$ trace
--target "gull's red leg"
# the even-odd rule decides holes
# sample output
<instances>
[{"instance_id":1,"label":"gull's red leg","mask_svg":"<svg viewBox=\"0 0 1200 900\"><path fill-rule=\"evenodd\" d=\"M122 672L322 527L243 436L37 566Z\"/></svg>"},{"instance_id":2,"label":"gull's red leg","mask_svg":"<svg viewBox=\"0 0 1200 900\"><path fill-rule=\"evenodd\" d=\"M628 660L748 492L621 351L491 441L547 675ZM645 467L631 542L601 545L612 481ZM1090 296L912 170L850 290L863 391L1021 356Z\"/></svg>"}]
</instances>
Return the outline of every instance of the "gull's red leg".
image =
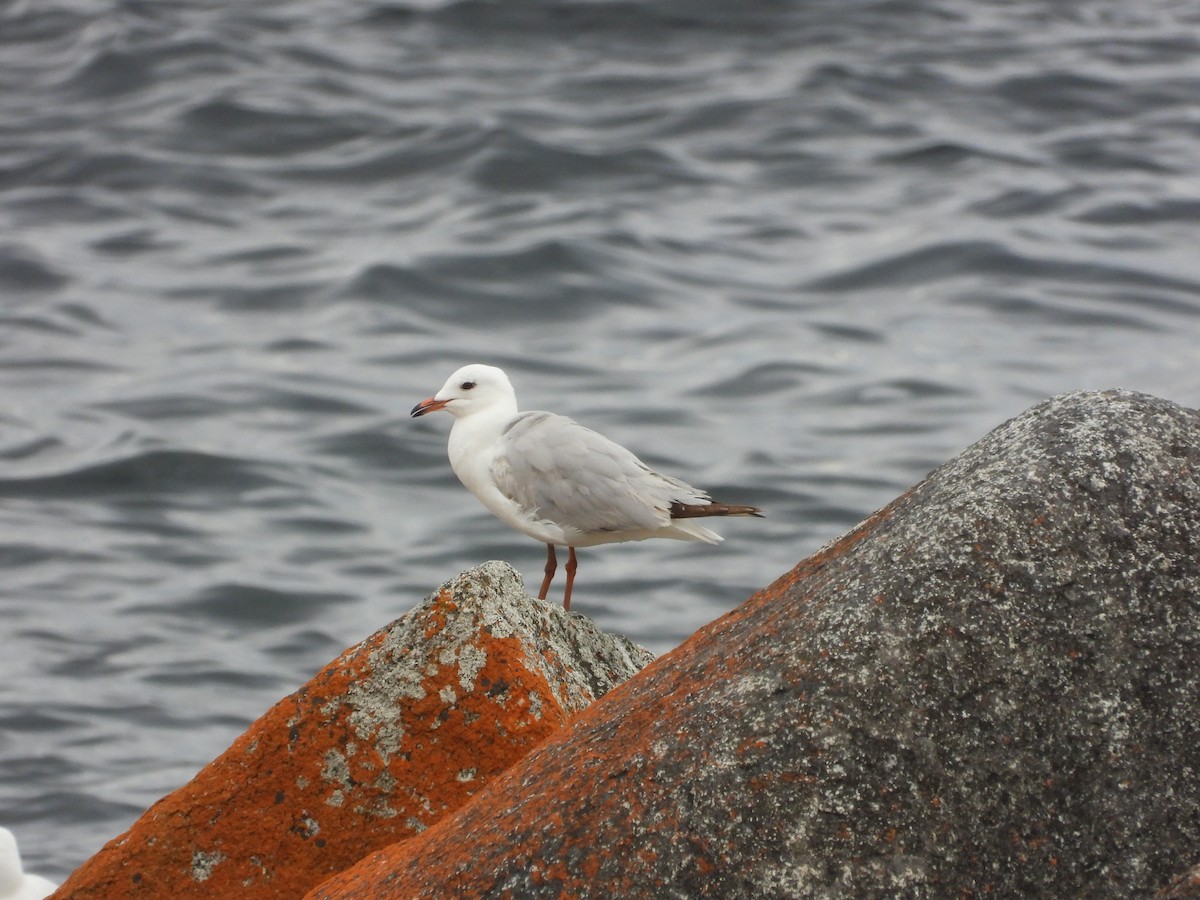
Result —
<instances>
[{"instance_id":1,"label":"gull's red leg","mask_svg":"<svg viewBox=\"0 0 1200 900\"><path fill-rule=\"evenodd\" d=\"M557 566L554 544L547 544L547 559L544 571L544 577L539 594L538 600L545 600L550 585Z\"/></svg>"},{"instance_id":2,"label":"gull's red leg","mask_svg":"<svg viewBox=\"0 0 1200 900\"><path fill-rule=\"evenodd\" d=\"M564 597L564 609L569 611L574 578L577 567L577 561L574 547L569 547L569 557L566 566L567 579Z\"/></svg>"}]
</instances>

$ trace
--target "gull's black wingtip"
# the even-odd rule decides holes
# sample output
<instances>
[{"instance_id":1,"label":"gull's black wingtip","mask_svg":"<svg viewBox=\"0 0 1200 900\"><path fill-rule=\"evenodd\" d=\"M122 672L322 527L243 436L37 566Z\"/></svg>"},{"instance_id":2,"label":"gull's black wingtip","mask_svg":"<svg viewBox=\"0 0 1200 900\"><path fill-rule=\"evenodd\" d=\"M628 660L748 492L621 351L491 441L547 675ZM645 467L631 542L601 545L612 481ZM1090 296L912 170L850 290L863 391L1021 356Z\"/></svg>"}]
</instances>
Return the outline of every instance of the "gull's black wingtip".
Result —
<instances>
[{"instance_id":1,"label":"gull's black wingtip","mask_svg":"<svg viewBox=\"0 0 1200 900\"><path fill-rule=\"evenodd\" d=\"M721 516L743 516L764 517L761 509L753 506L729 504L717 501L701 504L691 504L675 501L670 504L669 515L673 519Z\"/></svg>"}]
</instances>

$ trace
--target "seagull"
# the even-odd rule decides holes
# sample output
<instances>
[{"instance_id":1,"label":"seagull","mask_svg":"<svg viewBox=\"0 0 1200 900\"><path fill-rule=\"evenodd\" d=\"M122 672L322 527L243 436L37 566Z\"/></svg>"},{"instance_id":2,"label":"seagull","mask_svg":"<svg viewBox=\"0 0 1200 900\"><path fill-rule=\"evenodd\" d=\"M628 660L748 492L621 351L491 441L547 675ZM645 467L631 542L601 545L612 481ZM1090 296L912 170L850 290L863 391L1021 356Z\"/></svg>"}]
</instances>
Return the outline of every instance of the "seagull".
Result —
<instances>
[{"instance_id":1,"label":"seagull","mask_svg":"<svg viewBox=\"0 0 1200 900\"><path fill-rule=\"evenodd\" d=\"M12 832L6 828L0 826L0 900L41 900L57 890L57 885L41 876L24 874L16 840Z\"/></svg>"},{"instance_id":2,"label":"seagull","mask_svg":"<svg viewBox=\"0 0 1200 900\"><path fill-rule=\"evenodd\" d=\"M544 601L557 567L555 545L569 548L563 609L569 610L577 564L575 549L608 543L661 538L719 543L723 538L693 520L713 516L761 516L760 508L716 502L705 492L675 478L654 471L624 447L566 417L545 411L519 412L513 384L502 369L476 363L458 369L434 395L417 404L410 413L413 418L443 409L455 416L448 440L448 454L452 469L466 488L500 521L547 545L547 558L539 598Z\"/></svg>"}]
</instances>

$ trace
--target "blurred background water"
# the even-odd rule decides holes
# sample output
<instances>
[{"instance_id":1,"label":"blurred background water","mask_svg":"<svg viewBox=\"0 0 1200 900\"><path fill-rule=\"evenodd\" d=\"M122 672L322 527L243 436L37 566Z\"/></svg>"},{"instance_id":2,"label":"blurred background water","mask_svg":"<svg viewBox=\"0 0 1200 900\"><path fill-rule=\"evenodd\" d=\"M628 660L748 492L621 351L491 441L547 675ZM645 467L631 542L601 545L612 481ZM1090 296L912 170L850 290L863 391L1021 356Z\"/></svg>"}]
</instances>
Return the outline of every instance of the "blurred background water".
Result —
<instances>
[{"instance_id":1,"label":"blurred background water","mask_svg":"<svg viewBox=\"0 0 1200 900\"><path fill-rule=\"evenodd\" d=\"M825 0L713 3L690 0L517 0L435 3L323 0L0 0L0 821L18 832L29 869L60 878L227 746L245 726L339 652L407 610L459 570L494 557L511 561L536 588L544 549L493 520L454 479L444 453L449 416L410 421L406 412L465 361L506 367L524 407L562 411L630 446L646 460L729 500L764 505L770 518L721 523L722 547L665 542L582 550L575 608L662 653L764 585L1001 422L1057 391L1123 386L1195 406L1200 400L1200 9L1193 2L1106 0Z\"/></svg>"}]
</instances>

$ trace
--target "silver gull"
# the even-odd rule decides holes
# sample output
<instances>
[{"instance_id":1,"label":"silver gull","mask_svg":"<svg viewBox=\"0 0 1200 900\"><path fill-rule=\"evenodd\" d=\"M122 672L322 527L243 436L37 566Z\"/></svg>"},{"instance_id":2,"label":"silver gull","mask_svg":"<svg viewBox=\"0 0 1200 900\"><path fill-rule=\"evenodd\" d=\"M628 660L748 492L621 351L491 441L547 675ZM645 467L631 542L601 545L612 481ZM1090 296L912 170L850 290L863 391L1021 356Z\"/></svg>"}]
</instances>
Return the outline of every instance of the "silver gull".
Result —
<instances>
[{"instance_id":1,"label":"silver gull","mask_svg":"<svg viewBox=\"0 0 1200 900\"><path fill-rule=\"evenodd\" d=\"M456 371L435 395L417 404L410 413L413 418L443 409L455 416L448 440L448 453L453 472L489 511L514 529L547 544L547 559L539 599L544 600L557 567L555 545L569 548L564 608L569 609L577 562L574 549L608 543L660 538L718 543L723 539L694 519L715 516L760 516L759 508L715 501L705 492L675 478L654 471L629 450L566 417L545 411L519 412L514 389L504 371L491 365L471 364Z\"/></svg>"}]
</instances>

